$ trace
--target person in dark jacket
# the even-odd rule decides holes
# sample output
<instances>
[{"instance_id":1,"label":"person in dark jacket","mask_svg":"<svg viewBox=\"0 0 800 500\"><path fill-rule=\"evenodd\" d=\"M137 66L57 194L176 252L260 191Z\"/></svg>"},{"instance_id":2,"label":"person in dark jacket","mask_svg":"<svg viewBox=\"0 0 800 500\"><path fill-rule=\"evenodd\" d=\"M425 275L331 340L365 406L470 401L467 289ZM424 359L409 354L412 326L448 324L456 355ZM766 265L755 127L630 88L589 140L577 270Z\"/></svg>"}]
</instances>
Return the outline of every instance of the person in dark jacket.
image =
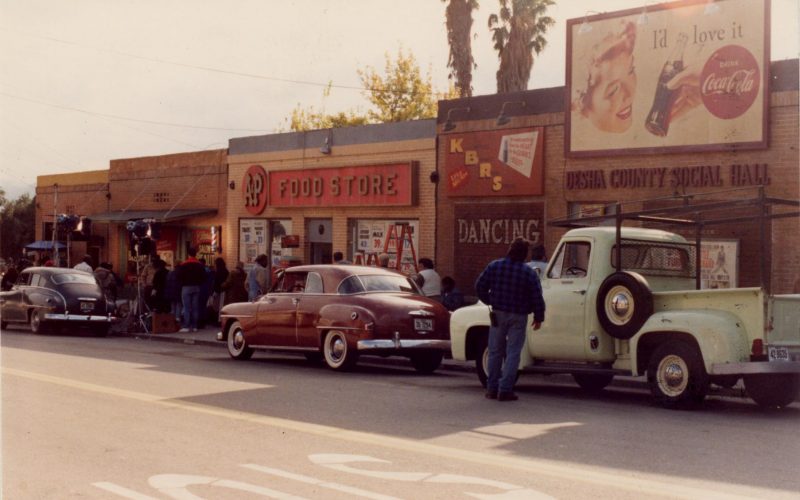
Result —
<instances>
[{"instance_id":1,"label":"person in dark jacket","mask_svg":"<svg viewBox=\"0 0 800 500\"><path fill-rule=\"evenodd\" d=\"M225 292L222 288L222 285L228 277L230 273L226 265L225 260L221 257L217 257L214 262L214 279L212 291L212 303L213 315L212 317L218 320L220 310L224 302L224 296Z\"/></svg>"},{"instance_id":2,"label":"person in dark jacket","mask_svg":"<svg viewBox=\"0 0 800 500\"><path fill-rule=\"evenodd\" d=\"M2 291L9 291L13 286L16 282L18 277L18 273L16 267L12 265L8 269L3 275L2 280L2 286L1 284Z\"/></svg>"},{"instance_id":3,"label":"person in dark jacket","mask_svg":"<svg viewBox=\"0 0 800 500\"><path fill-rule=\"evenodd\" d=\"M511 244L505 258L492 261L483 271L476 282L475 288L480 300L490 306L491 327L489 333L489 353L487 375L486 398L502 401L514 401L518 398L513 389L517 374L522 349L525 341L527 317L533 312L533 329L538 330L544 320L545 312L545 304L538 274L525 263L529 249L529 242L522 238L516 238Z\"/></svg>"},{"instance_id":4,"label":"person in dark jacket","mask_svg":"<svg viewBox=\"0 0 800 500\"><path fill-rule=\"evenodd\" d=\"M441 302L449 311L453 311L463 306L464 304L464 295L457 287L456 289L454 278L447 276L441 279Z\"/></svg>"},{"instance_id":5,"label":"person in dark jacket","mask_svg":"<svg viewBox=\"0 0 800 500\"><path fill-rule=\"evenodd\" d=\"M200 291L200 307L198 319L198 327L203 328L205 327L206 323L210 318L208 305L213 292L214 280L214 270L210 268L207 262L204 258L200 258L199 261L203 266L205 274L205 280L201 286Z\"/></svg>"},{"instance_id":6,"label":"person in dark jacket","mask_svg":"<svg viewBox=\"0 0 800 500\"><path fill-rule=\"evenodd\" d=\"M181 293L181 288L178 279L178 274L177 270L182 262L177 261L174 268L168 272L165 293L165 298L169 303L171 307L171 313L174 315L176 322L180 322L183 313Z\"/></svg>"},{"instance_id":7,"label":"person in dark jacket","mask_svg":"<svg viewBox=\"0 0 800 500\"><path fill-rule=\"evenodd\" d=\"M198 322L201 310L200 298L201 288L207 280L206 275L205 266L196 259L197 251L195 248L189 248L188 253L189 257L178 267L178 279L181 289L181 295L183 307L183 318L181 332L197 331Z\"/></svg>"},{"instance_id":8,"label":"person in dark jacket","mask_svg":"<svg viewBox=\"0 0 800 500\"><path fill-rule=\"evenodd\" d=\"M224 292L223 302L223 306L231 303L242 302L247 302L249 299L247 290L245 286L246 278L246 274L244 270L244 264L241 262L237 262L236 267L229 274L226 280L222 283L221 288Z\"/></svg>"},{"instance_id":9,"label":"person in dark jacket","mask_svg":"<svg viewBox=\"0 0 800 500\"><path fill-rule=\"evenodd\" d=\"M150 300L150 306L153 311L161 313L169 312L170 308L170 304L166 297L167 280L169 272L166 268L166 262L160 259L154 263L155 271L153 279L153 285Z\"/></svg>"}]
</instances>

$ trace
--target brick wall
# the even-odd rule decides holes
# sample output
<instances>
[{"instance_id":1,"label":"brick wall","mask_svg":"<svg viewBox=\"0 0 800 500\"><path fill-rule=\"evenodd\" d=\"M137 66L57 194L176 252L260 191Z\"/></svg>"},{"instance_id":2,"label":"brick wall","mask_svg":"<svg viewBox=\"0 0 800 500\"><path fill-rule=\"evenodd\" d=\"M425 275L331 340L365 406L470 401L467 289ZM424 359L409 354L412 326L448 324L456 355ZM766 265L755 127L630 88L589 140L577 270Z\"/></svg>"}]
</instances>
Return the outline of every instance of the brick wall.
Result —
<instances>
[{"instance_id":1,"label":"brick wall","mask_svg":"<svg viewBox=\"0 0 800 500\"><path fill-rule=\"evenodd\" d=\"M189 209L208 209L217 211L214 215L193 217L167 222L161 226L174 228L180 236L180 244L185 242L185 230L197 228L207 229L213 226L224 226L226 222L227 182L227 150L212 150L146 157L110 160L109 180L111 197L110 211L156 210L166 212L170 210ZM124 270L127 260L127 231L124 224L113 224L111 231L113 235L109 244L109 255L115 269ZM177 259L185 258L183 246L179 244ZM223 250L226 246L223 239ZM223 228L223 238L226 232Z\"/></svg>"},{"instance_id":2,"label":"brick wall","mask_svg":"<svg viewBox=\"0 0 800 500\"><path fill-rule=\"evenodd\" d=\"M35 238L42 241L45 237L44 230L45 223L52 224L55 214L64 214L86 216L108 210L109 200L107 196L109 188L107 170L75 173L39 176L37 179L35 221ZM70 250L70 264L74 266L89 250L99 261L109 258L106 250L109 237L109 225L95 222L92 226L92 240L85 242L72 242ZM66 259L66 252L62 252L61 257Z\"/></svg>"},{"instance_id":3,"label":"brick wall","mask_svg":"<svg viewBox=\"0 0 800 500\"><path fill-rule=\"evenodd\" d=\"M435 140L432 123L428 137L404 139L395 135L393 126L377 126L348 128L351 136L347 144L334 139L331 155L320 153L321 140L309 140L300 134L284 134L287 140L301 137L300 149L291 140L287 146L264 147L265 151L236 154L237 147L232 144L229 159L229 180L235 183L236 189L227 191L228 198L227 225L229 238L225 254L227 260L232 263L239 259L238 231L240 218L292 219L292 233L300 235L300 247L293 250L293 255L299 257L304 264L310 262L310 246L305 225L309 219L332 219L332 251L348 252L348 223L357 219L411 219L419 221L417 257L434 255L436 237L435 186L429 179L435 168ZM417 204L410 206L320 207L298 207L292 208L267 206L261 214L253 215L246 210L242 185L245 173L251 165L261 165L266 172L273 171L384 165L413 162L417 165L418 173L415 185ZM376 138L369 135L376 130L384 132ZM265 136L278 140L283 138L276 136ZM315 147L302 147L303 142Z\"/></svg>"},{"instance_id":4,"label":"brick wall","mask_svg":"<svg viewBox=\"0 0 800 500\"><path fill-rule=\"evenodd\" d=\"M500 107L502 100L528 99L528 110L545 107L547 112L519 114L503 127L498 127L493 119L470 119L458 122L456 130L444 132L443 122L438 125L440 136L437 157L441 169L445 163L447 137L475 131L538 126L545 126L545 195L541 197L526 196L485 199L476 198L466 199L449 197L443 185L439 186L437 259L440 264L440 273L453 275L461 289L469 293L473 288L472 271L456 268L457 254L467 251L477 259L487 262L503 255L485 255L474 247L459 247L454 231L455 215L461 205L477 205L485 203L516 205L542 201L546 221L566 216L570 203L612 203L617 201L638 200L673 195L674 187L604 187L577 189L568 189L567 176L570 172L596 170L604 172L606 180L613 169L646 168L686 168L706 165L720 168L723 185L719 187L694 187L685 189L688 194L731 188L730 165L768 165L769 182L767 196L800 200L800 160L798 156L798 94L796 82L793 90L773 91L770 97L769 126L769 148L760 150L696 153L566 158L564 151L564 114L560 111L554 112L552 103L537 103L537 96L555 94L557 89L519 93L509 97L487 96L486 106ZM789 293L800 276L800 223L797 218L775 221L767 231L773 259L769 263L774 293ZM719 226L708 235L714 238L740 240L739 260L740 286L757 285L760 247L758 224ZM545 226L543 238L549 258L565 230ZM473 109L481 107L480 98L473 98L470 105ZM455 100L448 107L458 107L461 103Z\"/></svg>"}]
</instances>

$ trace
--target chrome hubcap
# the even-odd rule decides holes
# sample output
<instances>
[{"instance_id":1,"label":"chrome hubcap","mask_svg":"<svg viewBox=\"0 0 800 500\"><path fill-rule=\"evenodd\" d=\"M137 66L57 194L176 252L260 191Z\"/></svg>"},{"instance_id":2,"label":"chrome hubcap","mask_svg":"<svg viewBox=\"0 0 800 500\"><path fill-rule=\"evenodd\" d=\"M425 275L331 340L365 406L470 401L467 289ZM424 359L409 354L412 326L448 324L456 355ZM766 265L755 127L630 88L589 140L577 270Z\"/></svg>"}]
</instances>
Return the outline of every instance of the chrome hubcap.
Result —
<instances>
[{"instance_id":1,"label":"chrome hubcap","mask_svg":"<svg viewBox=\"0 0 800 500\"><path fill-rule=\"evenodd\" d=\"M234 333L233 338L233 343L235 350L240 350L244 345L244 341L245 343L243 332L240 330L238 330Z\"/></svg>"},{"instance_id":2,"label":"chrome hubcap","mask_svg":"<svg viewBox=\"0 0 800 500\"><path fill-rule=\"evenodd\" d=\"M671 396L677 396L684 392L688 384L688 367L683 359L674 355L670 355L661 360L658 371L658 382L659 386L664 393Z\"/></svg>"},{"instance_id":3,"label":"chrome hubcap","mask_svg":"<svg viewBox=\"0 0 800 500\"><path fill-rule=\"evenodd\" d=\"M629 290L626 287L618 286L611 289L607 296L606 307L607 318L616 325L624 325L630 321L634 313L635 303Z\"/></svg>"},{"instance_id":4,"label":"chrome hubcap","mask_svg":"<svg viewBox=\"0 0 800 500\"><path fill-rule=\"evenodd\" d=\"M330 353L332 358L337 361L341 359L345 353L346 347L345 343L341 337L335 337L330 344Z\"/></svg>"}]
</instances>

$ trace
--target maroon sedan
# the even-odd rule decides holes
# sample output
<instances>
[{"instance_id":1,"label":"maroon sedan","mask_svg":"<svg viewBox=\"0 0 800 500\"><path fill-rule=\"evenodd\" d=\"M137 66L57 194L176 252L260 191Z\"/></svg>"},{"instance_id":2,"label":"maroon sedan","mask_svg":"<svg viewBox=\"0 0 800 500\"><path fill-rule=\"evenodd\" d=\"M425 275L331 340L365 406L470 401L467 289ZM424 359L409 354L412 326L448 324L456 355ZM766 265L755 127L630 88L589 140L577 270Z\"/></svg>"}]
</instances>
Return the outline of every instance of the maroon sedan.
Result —
<instances>
[{"instance_id":1,"label":"maroon sedan","mask_svg":"<svg viewBox=\"0 0 800 500\"><path fill-rule=\"evenodd\" d=\"M289 268L279 275L270 292L254 302L229 304L221 310L222 331L217 334L218 340L227 342L228 351L233 359L250 359L254 349L264 349L303 352L309 360L324 359L327 365L334 370L344 370L353 366L360 355L407 356L418 371L428 373L439 367L445 352L450 352L449 313L439 302L423 296L415 283L403 274L383 268L339 265L308 265Z\"/></svg>"}]
</instances>

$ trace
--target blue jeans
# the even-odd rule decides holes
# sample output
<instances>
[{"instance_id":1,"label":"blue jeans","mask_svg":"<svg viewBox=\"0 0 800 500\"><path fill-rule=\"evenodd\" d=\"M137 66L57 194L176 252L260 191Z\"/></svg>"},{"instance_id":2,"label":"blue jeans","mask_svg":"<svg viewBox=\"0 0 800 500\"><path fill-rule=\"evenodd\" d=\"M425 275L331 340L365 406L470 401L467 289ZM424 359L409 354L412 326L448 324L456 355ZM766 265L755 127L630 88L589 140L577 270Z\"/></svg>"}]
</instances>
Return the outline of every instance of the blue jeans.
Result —
<instances>
[{"instance_id":1,"label":"blue jeans","mask_svg":"<svg viewBox=\"0 0 800 500\"><path fill-rule=\"evenodd\" d=\"M489 349L487 381L487 391L512 392L515 383L520 361L521 351L524 345L528 315L495 310L498 325L490 328L488 345Z\"/></svg>"},{"instance_id":2,"label":"blue jeans","mask_svg":"<svg viewBox=\"0 0 800 500\"><path fill-rule=\"evenodd\" d=\"M200 309L200 286L183 286L181 292L183 308L182 328L197 328Z\"/></svg>"}]
</instances>

